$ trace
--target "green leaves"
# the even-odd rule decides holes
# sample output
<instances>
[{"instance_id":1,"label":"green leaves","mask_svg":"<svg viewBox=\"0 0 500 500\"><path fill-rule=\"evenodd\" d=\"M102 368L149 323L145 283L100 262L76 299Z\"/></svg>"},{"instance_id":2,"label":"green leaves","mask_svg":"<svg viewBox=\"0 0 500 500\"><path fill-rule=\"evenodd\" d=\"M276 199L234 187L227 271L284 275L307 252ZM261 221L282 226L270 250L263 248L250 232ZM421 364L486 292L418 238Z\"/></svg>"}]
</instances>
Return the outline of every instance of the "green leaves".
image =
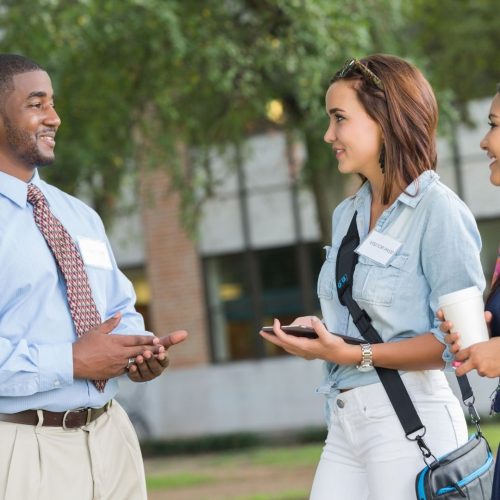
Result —
<instances>
[{"instance_id":1,"label":"green leaves","mask_svg":"<svg viewBox=\"0 0 500 500\"><path fill-rule=\"evenodd\" d=\"M324 113L324 95L330 78L346 59L377 51L394 53L415 60L424 68L441 95L463 102L470 98L492 94L498 77L499 11L494 0L416 0L410 3L393 0L203 0L38 0L5 0L0 14L1 48L4 52L21 52L47 67L57 93L57 108L63 123L59 133L56 166L45 171L50 178L71 192L83 184L89 186L95 203L104 216L112 214L123 179L137 171L137 165L152 164L169 170L187 205L200 206L194 193L205 192L211 177L203 174L206 166L195 158L206 158L208 149L241 142L250 130L257 131L269 126L265 108L274 98L284 105L284 120L281 126L302 134L309 148L307 169L310 181L318 169L335 169L334 161L320 141L327 123ZM183 143L202 151L194 156L189 177L185 177L177 159L177 144ZM332 204L338 201L339 192L334 193Z\"/></svg>"}]
</instances>

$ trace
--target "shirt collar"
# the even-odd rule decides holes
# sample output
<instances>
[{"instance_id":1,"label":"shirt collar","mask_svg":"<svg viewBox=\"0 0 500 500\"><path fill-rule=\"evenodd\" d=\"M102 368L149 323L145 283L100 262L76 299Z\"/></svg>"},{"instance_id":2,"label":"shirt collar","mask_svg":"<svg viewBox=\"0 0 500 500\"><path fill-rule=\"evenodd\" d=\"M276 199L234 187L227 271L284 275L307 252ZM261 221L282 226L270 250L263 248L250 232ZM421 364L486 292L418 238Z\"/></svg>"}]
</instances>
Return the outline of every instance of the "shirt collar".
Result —
<instances>
[{"instance_id":1,"label":"shirt collar","mask_svg":"<svg viewBox=\"0 0 500 500\"><path fill-rule=\"evenodd\" d=\"M434 170L426 170L417 179L407 186L406 190L400 194L397 200L411 207L416 207L429 187L435 182L439 180L439 176ZM357 210L371 194L371 188L369 182L365 182L354 196L354 204Z\"/></svg>"},{"instance_id":2,"label":"shirt collar","mask_svg":"<svg viewBox=\"0 0 500 500\"><path fill-rule=\"evenodd\" d=\"M417 206L430 186L439 180L439 174L432 170L425 171L402 192L398 198L398 200L407 205L414 208Z\"/></svg>"},{"instance_id":3,"label":"shirt collar","mask_svg":"<svg viewBox=\"0 0 500 500\"><path fill-rule=\"evenodd\" d=\"M0 195L2 195L9 199L21 208L25 208L27 204L27 189L28 183L25 182L15 177L4 172L0 171ZM29 182L34 184L43 191L42 182L39 176L37 168L35 170L33 176Z\"/></svg>"},{"instance_id":4,"label":"shirt collar","mask_svg":"<svg viewBox=\"0 0 500 500\"><path fill-rule=\"evenodd\" d=\"M365 181L354 196L354 205L356 210L357 210L362 206L366 199L368 199L371 195L371 187L369 182Z\"/></svg>"}]
</instances>

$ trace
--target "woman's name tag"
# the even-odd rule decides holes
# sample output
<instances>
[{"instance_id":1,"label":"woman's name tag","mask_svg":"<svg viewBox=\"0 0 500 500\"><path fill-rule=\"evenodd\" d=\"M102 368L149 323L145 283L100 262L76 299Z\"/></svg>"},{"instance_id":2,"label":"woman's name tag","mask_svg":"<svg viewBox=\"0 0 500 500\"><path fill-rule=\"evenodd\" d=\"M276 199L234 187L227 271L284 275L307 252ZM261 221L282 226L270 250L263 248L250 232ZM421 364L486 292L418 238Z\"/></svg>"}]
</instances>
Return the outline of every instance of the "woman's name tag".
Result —
<instances>
[{"instance_id":1,"label":"woman's name tag","mask_svg":"<svg viewBox=\"0 0 500 500\"><path fill-rule=\"evenodd\" d=\"M402 243L389 236L372 230L363 242L356 248L355 252L372 260L384 266L388 265L402 244Z\"/></svg>"}]
</instances>

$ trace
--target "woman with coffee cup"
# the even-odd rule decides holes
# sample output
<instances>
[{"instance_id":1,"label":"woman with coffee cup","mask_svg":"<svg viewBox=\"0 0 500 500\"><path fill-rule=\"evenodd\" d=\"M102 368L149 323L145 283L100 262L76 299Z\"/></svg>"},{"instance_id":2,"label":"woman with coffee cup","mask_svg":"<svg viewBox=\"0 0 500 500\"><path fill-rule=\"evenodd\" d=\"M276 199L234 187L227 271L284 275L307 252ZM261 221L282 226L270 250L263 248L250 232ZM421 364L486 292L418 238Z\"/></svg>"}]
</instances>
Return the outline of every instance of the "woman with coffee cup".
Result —
<instances>
[{"instance_id":1,"label":"woman with coffee cup","mask_svg":"<svg viewBox=\"0 0 500 500\"><path fill-rule=\"evenodd\" d=\"M500 377L500 248L493 274L490 291L487 298L485 308L485 317L490 326L491 338L487 341L476 343L461 350L461 336L459 332L450 333L454 325L449 321L444 321L440 327L442 331L448 334L445 339L450 345L450 350L455 356L455 364L457 377L463 375L474 369L482 376L493 378ZM496 93L491 104L488 124L490 128L480 143L480 147L486 151L488 157L491 161L490 166L490 182L495 186L500 187L500 84L498 84ZM500 446L499 446L493 484L492 500L500 499L500 462L498 458L500 454ZM500 391L497 389L492 405L493 412L500 413ZM443 311L438 311L438 318L444 319Z\"/></svg>"},{"instance_id":2,"label":"woman with coffee cup","mask_svg":"<svg viewBox=\"0 0 500 500\"><path fill-rule=\"evenodd\" d=\"M456 374L460 376L476 369L481 376L494 377L500 377L500 248L494 271L489 294L486 301L486 317L490 324L491 340L475 344L462 350L460 332L448 334L445 340L451 345L450 350L455 354L456 364ZM500 186L500 84L498 84L496 93L491 104L489 115L489 130L480 143L480 147L484 150L491 161L490 166L490 182L495 186ZM446 321L441 324L441 331L449 333L453 326L451 322ZM500 401L497 410L500 411ZM442 313L438 316L443 319Z\"/></svg>"},{"instance_id":3,"label":"woman with coffee cup","mask_svg":"<svg viewBox=\"0 0 500 500\"><path fill-rule=\"evenodd\" d=\"M318 290L324 322L312 316L297 318L293 324L314 327L318 339L300 338L286 334L275 319L274 334L260 332L265 339L299 357L326 360L327 378L318 391L326 395L329 432L315 477L310 498L314 500L385 500L389 499L408 500L415 498L415 476L424 465L419 447L407 438L373 366L401 370L402 378L426 430L425 441L436 456L444 455L467 441L467 430L461 406L451 391L442 370L452 359L435 315L438 308L438 297L458 289L476 286L482 291L485 284L479 256L481 243L476 224L468 208L455 194L441 183L436 172L436 150L437 104L431 87L419 70L399 57L379 54L348 61L332 80L326 94L326 112L330 123L323 139L333 148L341 174L358 174L363 183L356 194L343 201L334 211L332 242L318 280ZM362 338L346 308L337 297L336 261L339 248L350 226L357 227L362 244L357 249L359 257L352 279L352 297L368 315L384 343L353 345L328 332Z\"/></svg>"}]
</instances>

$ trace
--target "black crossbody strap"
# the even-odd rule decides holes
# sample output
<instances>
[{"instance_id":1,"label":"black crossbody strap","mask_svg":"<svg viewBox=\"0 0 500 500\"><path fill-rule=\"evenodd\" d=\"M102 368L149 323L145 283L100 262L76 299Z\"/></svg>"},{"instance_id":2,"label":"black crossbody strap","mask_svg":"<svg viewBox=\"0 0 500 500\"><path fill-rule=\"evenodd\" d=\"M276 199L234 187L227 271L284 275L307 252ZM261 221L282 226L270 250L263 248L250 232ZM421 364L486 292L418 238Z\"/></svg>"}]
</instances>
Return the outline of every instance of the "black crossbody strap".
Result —
<instances>
[{"instance_id":1,"label":"black crossbody strap","mask_svg":"<svg viewBox=\"0 0 500 500\"><path fill-rule=\"evenodd\" d=\"M371 319L365 311L361 309L352 296L352 282L355 268L359 255L353 251L359 246L360 240L356 220L357 212L355 212L346 235L343 239L337 255L336 272L337 291L340 302L348 308L354 322L361 334L371 344L384 342L371 323ZM424 428L405 387L398 371L389 369L376 367L377 373L383 385L406 434L410 435Z\"/></svg>"},{"instance_id":2,"label":"black crossbody strap","mask_svg":"<svg viewBox=\"0 0 500 500\"><path fill-rule=\"evenodd\" d=\"M371 344L382 343L382 339L372 324L369 316L357 303L352 296L352 287L354 272L358 259L358 255L354 250L359 246L360 240L356 222L357 212L355 212L346 235L343 239L338 252L336 264L336 282L339 301L348 308L354 323L363 337ZM407 437L417 441L426 459L431 453L421 438L426 431L419 417L398 371L394 369L375 367L377 373L382 383L405 432ZM472 389L466 376L458 377L457 378L464 402L472 416L472 412L477 415L473 406L474 398ZM417 433L417 437L408 437ZM480 433L478 424L479 418L477 417L477 425Z\"/></svg>"}]
</instances>

